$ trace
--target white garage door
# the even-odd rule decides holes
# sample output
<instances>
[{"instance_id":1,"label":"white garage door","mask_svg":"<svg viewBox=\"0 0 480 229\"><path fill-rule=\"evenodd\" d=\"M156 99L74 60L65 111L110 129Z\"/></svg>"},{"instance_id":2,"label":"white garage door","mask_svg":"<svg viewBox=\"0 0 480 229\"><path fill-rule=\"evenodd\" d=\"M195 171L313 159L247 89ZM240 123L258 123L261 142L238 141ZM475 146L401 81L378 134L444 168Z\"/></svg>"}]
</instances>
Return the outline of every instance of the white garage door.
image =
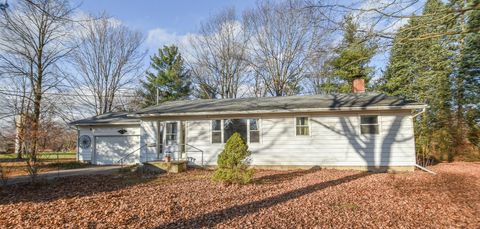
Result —
<instances>
[{"instance_id":1,"label":"white garage door","mask_svg":"<svg viewBox=\"0 0 480 229\"><path fill-rule=\"evenodd\" d=\"M101 165L120 164L120 159L125 158L123 164L132 164L139 163L140 149L139 151L140 140L139 136L97 136L95 139L96 150L95 151L95 163Z\"/></svg>"}]
</instances>

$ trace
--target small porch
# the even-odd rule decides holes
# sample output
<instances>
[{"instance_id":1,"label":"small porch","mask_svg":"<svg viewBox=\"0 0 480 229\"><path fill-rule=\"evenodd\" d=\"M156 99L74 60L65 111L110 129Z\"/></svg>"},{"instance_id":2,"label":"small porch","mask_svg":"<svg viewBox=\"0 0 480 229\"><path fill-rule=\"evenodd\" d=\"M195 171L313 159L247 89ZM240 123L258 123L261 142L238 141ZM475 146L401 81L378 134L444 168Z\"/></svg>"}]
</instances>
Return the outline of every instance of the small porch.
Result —
<instances>
[{"instance_id":1,"label":"small porch","mask_svg":"<svg viewBox=\"0 0 480 229\"><path fill-rule=\"evenodd\" d=\"M148 163L163 169L168 168L174 168L173 170L181 172L187 165L203 167L204 163L204 151L196 146L188 144L187 129L187 121L161 120L146 120L141 123L141 128L144 133L142 137L142 144L146 146L141 152L141 162L144 164Z\"/></svg>"}]
</instances>

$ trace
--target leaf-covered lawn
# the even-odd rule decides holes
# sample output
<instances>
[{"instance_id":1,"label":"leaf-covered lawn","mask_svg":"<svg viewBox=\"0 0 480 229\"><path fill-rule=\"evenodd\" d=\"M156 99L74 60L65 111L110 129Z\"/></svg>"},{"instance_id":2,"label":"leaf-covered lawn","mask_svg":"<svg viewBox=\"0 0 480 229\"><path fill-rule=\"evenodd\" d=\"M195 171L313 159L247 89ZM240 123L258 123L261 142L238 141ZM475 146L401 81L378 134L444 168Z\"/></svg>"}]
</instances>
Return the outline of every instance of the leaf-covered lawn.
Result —
<instances>
[{"instance_id":1,"label":"leaf-covered lawn","mask_svg":"<svg viewBox=\"0 0 480 229\"><path fill-rule=\"evenodd\" d=\"M116 227L149 228L153 227L168 228L181 228L218 227L229 228L246 227L250 228L337 227L446 228L480 228L480 163L453 163L436 165L432 169L440 173L436 177L420 171L405 174L365 173L354 171L322 170L290 171L258 171L253 184L242 186L224 186L210 181L211 171L193 170L183 174L169 174L146 178L133 175L119 175L64 178L53 183L34 186L25 185L8 187L1 192L0 203L0 226L5 227Z\"/></svg>"}]
</instances>

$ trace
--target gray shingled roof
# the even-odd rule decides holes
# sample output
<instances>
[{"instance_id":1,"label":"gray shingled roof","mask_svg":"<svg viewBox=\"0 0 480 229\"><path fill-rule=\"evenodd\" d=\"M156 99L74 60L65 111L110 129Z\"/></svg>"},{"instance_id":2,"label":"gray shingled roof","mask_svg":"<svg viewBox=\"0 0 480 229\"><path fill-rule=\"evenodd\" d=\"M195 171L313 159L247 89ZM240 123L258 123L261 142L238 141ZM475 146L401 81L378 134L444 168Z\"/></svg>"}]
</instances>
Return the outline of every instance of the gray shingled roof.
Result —
<instances>
[{"instance_id":1,"label":"gray shingled roof","mask_svg":"<svg viewBox=\"0 0 480 229\"><path fill-rule=\"evenodd\" d=\"M399 97L389 96L382 94L361 93L363 94L318 95L304 96L270 97L254 98L226 99L203 99L165 102L159 105L146 108L132 114L132 116L139 117L168 116L193 115L237 114L260 113L276 113L300 111L305 112L314 111L337 110L364 110L373 109L377 110L382 109L412 109L425 107L425 105L420 103L405 100Z\"/></svg>"},{"instance_id":2,"label":"gray shingled roof","mask_svg":"<svg viewBox=\"0 0 480 229\"><path fill-rule=\"evenodd\" d=\"M301 112L337 110L367 110L371 109L375 110L390 109L413 109L426 107L426 105L418 102L408 101L398 97L379 94L361 93L363 94L318 95L304 96L270 97L254 98L228 99L207 99L189 100L165 102L157 106L152 106L133 113L121 112L114 112L96 116L72 122L71 125L90 125L113 124L136 124L140 122L140 117L167 116L234 114L263 113L274 113Z\"/></svg>"},{"instance_id":3,"label":"gray shingled roof","mask_svg":"<svg viewBox=\"0 0 480 229\"><path fill-rule=\"evenodd\" d=\"M70 125L91 125L112 124L136 124L141 122L138 118L127 116L127 115L131 113L125 112L113 112L109 113L106 113L101 115L95 116L89 118L78 120L75 121L70 123Z\"/></svg>"}]
</instances>

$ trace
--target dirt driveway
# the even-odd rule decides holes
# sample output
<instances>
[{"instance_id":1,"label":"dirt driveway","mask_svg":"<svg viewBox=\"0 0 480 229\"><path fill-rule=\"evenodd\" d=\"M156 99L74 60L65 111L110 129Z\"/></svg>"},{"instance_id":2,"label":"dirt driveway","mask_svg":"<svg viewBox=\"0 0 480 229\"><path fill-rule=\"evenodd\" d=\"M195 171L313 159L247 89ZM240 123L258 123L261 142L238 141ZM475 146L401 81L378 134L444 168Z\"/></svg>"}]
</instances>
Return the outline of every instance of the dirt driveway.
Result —
<instances>
[{"instance_id":1,"label":"dirt driveway","mask_svg":"<svg viewBox=\"0 0 480 229\"><path fill-rule=\"evenodd\" d=\"M480 163L453 163L436 165L430 168L439 173L436 177L420 171L405 174L365 173L354 171L322 170L290 171L258 171L254 184L243 186L224 186L210 181L211 171L195 170L182 174L170 174L147 178L130 175L103 175L68 178L63 178L51 184L32 187L27 185L11 186L1 192L0 201L0 226L5 227L92 227L102 228L121 227L144 228L196 228L207 227L230 228L284 228L301 227L356 228L360 227L375 228L480 228Z\"/></svg>"}]
</instances>

